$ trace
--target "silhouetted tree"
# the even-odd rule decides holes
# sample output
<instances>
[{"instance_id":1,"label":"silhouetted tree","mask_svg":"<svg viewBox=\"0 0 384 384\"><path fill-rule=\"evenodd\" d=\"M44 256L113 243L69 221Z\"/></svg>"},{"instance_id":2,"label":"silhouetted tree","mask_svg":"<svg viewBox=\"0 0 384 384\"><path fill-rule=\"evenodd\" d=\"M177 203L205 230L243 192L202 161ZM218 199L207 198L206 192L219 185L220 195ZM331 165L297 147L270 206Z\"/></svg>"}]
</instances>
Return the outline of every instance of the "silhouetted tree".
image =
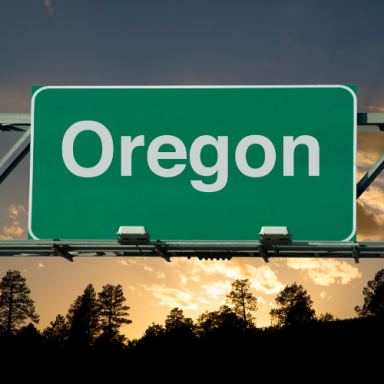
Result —
<instances>
[{"instance_id":1,"label":"silhouetted tree","mask_svg":"<svg viewBox=\"0 0 384 384\"><path fill-rule=\"evenodd\" d=\"M312 307L313 302L307 292L301 285L297 286L296 282L289 286L288 285L279 293L275 299L275 300L279 308L273 308L270 312L272 323L274 325L282 326L302 324L316 319L315 311Z\"/></svg>"},{"instance_id":2,"label":"silhouetted tree","mask_svg":"<svg viewBox=\"0 0 384 384\"><path fill-rule=\"evenodd\" d=\"M129 324L133 321L125 318L130 315L127 311L131 308L123 305L126 300L123 294L122 286L120 285L115 286L110 284L104 286L102 292L98 292L99 309L99 313L101 321L101 325L104 332L104 337L109 340L118 338L121 342L126 338L122 335L119 335L118 329L124 324Z\"/></svg>"},{"instance_id":3,"label":"silhouetted tree","mask_svg":"<svg viewBox=\"0 0 384 384\"><path fill-rule=\"evenodd\" d=\"M367 286L363 290L364 299L364 303L362 307L357 306L354 308L360 318L364 317L373 316L377 316L384 317L384 269L380 269L376 274L373 280L368 281Z\"/></svg>"},{"instance_id":4,"label":"silhouetted tree","mask_svg":"<svg viewBox=\"0 0 384 384\"><path fill-rule=\"evenodd\" d=\"M69 324L63 316L59 314L56 317L55 321L51 321L50 326L44 329L43 334L49 343L52 343L61 346L65 345L69 336Z\"/></svg>"},{"instance_id":5,"label":"silhouetted tree","mask_svg":"<svg viewBox=\"0 0 384 384\"><path fill-rule=\"evenodd\" d=\"M19 271L13 270L14 271L8 270L0 283L0 325L4 327L7 333L9 334L19 328L25 321L28 318L35 323L39 323L39 316L35 311L34 302L30 297L31 292L26 283L26 278L22 277Z\"/></svg>"},{"instance_id":6,"label":"silhouetted tree","mask_svg":"<svg viewBox=\"0 0 384 384\"><path fill-rule=\"evenodd\" d=\"M140 340L137 340L135 345L128 341L128 348L135 347L137 344L141 350L146 350L148 349L153 351L160 346L166 334L166 330L164 326L160 324L156 324L153 322L145 331L143 335Z\"/></svg>"},{"instance_id":7,"label":"silhouetted tree","mask_svg":"<svg viewBox=\"0 0 384 384\"><path fill-rule=\"evenodd\" d=\"M249 279L237 279L232 284L232 290L227 296L226 303L232 306L235 313L242 319L244 328L251 328L255 326L255 322L256 318L251 314L257 310L257 299L250 291L251 284Z\"/></svg>"},{"instance_id":8,"label":"silhouetted tree","mask_svg":"<svg viewBox=\"0 0 384 384\"><path fill-rule=\"evenodd\" d=\"M146 330L143 336L143 338L152 339L156 338L160 338L164 335L166 331L163 325L159 324L154 324L156 323L152 322L152 326L151 324Z\"/></svg>"},{"instance_id":9,"label":"silhouetted tree","mask_svg":"<svg viewBox=\"0 0 384 384\"><path fill-rule=\"evenodd\" d=\"M91 345L99 335L101 327L100 324L100 320L99 303L96 297L96 293L92 284L89 284L86 288L81 296L79 296L71 306L66 317L70 326L69 335L71 341L80 344Z\"/></svg>"},{"instance_id":10,"label":"silhouetted tree","mask_svg":"<svg viewBox=\"0 0 384 384\"><path fill-rule=\"evenodd\" d=\"M324 314L320 314L319 319L318 317L318 321L322 322L326 322L335 321L334 316L331 314L327 312Z\"/></svg>"},{"instance_id":11,"label":"silhouetted tree","mask_svg":"<svg viewBox=\"0 0 384 384\"><path fill-rule=\"evenodd\" d=\"M30 323L27 325L22 327L17 331L15 336L12 342L17 349L23 348L24 351L26 347L27 348L36 352L36 349L42 346L44 338L41 332L36 328L34 324Z\"/></svg>"},{"instance_id":12,"label":"silhouetted tree","mask_svg":"<svg viewBox=\"0 0 384 384\"><path fill-rule=\"evenodd\" d=\"M195 327L195 325L192 319L190 318L186 318L183 313L183 310L178 308L179 307L174 307L171 311L169 315L168 314L165 323L165 327L167 332L183 331L186 332L190 331L194 331Z\"/></svg>"},{"instance_id":13,"label":"silhouetted tree","mask_svg":"<svg viewBox=\"0 0 384 384\"><path fill-rule=\"evenodd\" d=\"M211 312L207 311L198 317L197 322L198 326L197 331L200 336L204 336L209 334L213 332L222 331L226 332L230 330L239 329L243 328L243 321L231 308L226 305L222 305L218 311L213 311Z\"/></svg>"}]
</instances>

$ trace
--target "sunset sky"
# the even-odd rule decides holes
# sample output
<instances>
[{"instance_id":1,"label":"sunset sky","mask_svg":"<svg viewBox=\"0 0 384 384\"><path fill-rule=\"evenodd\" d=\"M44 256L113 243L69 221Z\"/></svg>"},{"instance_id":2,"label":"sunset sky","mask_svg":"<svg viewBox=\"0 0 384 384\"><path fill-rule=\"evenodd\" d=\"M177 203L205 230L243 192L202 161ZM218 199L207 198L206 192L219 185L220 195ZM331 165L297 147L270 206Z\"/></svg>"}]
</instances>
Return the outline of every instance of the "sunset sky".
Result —
<instances>
[{"instance_id":1,"label":"sunset sky","mask_svg":"<svg viewBox=\"0 0 384 384\"><path fill-rule=\"evenodd\" d=\"M44 0L14 0L0 2L0 42L1 50L0 73L0 113L30 112L31 89L32 85L250 85L357 84L358 112L384 112L384 81L382 65L384 61L382 17L384 1L315 1L311 0L281 1L216 1ZM229 261L207 261L176 259L169 263L160 258L77 258L73 264L62 258L17 258L5 257L0 259L0 279L10 269L17 269L25 276L41 320L38 328L43 329L59 314L65 315L70 305L90 282L99 293L105 284L122 284L132 323L121 329L129 339L139 338L152 322L163 323L172 308L179 306L193 320L206 310L217 310L224 301L233 281L238 278L249 278L252 284L252 292L258 299L257 326L270 326L269 310L274 306L276 294L286 285L296 282L303 285L313 299L316 314L328 312L341 319L355 316L354 307L363 303L362 290L379 269L384 268L384 261L379 259L362 259L358 265L351 259L272 259L268 265L260 258L236 259ZM0 239L27 239L29 167L29 155L0 187ZM384 176L380 176L357 201L357 240L384 240ZM357 181L384 152L384 133L358 133ZM4 132L0 136L0 158L15 143L21 134Z\"/></svg>"}]
</instances>

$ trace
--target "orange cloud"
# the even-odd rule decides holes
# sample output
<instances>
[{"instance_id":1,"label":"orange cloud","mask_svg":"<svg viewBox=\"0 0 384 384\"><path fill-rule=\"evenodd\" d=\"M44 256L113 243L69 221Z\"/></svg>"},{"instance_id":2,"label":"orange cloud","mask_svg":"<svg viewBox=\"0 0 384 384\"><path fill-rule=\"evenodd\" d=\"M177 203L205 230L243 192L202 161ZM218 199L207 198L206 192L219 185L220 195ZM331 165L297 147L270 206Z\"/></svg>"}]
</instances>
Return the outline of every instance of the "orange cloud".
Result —
<instances>
[{"instance_id":1,"label":"orange cloud","mask_svg":"<svg viewBox=\"0 0 384 384\"><path fill-rule=\"evenodd\" d=\"M117 258L117 263L124 266L128 266L133 267L131 266L141 267L147 272L156 274L158 278L165 278L165 273L161 271L154 271L153 267L142 262L128 258L128 259ZM138 260L142 260L147 258L141 258Z\"/></svg>"},{"instance_id":2,"label":"orange cloud","mask_svg":"<svg viewBox=\"0 0 384 384\"><path fill-rule=\"evenodd\" d=\"M162 305L166 305L172 308L177 307L185 309L197 309L197 305L191 301L192 295L189 291L185 290L184 291L173 288L170 288L163 285L154 284L150 287L144 286L145 290L151 293L156 298L161 301L155 304Z\"/></svg>"},{"instance_id":3,"label":"orange cloud","mask_svg":"<svg viewBox=\"0 0 384 384\"><path fill-rule=\"evenodd\" d=\"M0 235L0 240L12 240L14 239L10 236L6 236Z\"/></svg>"},{"instance_id":4,"label":"orange cloud","mask_svg":"<svg viewBox=\"0 0 384 384\"><path fill-rule=\"evenodd\" d=\"M291 268L300 270L303 272L304 276L313 281L316 285L328 286L336 282L343 284L349 283L352 279L361 277L361 274L357 268L343 261L342 262L332 259L298 258L287 259L287 266Z\"/></svg>"},{"instance_id":5,"label":"orange cloud","mask_svg":"<svg viewBox=\"0 0 384 384\"><path fill-rule=\"evenodd\" d=\"M4 236L0 235L0 239L3 240L13 240L13 236L17 236L17 237L21 236L24 232L24 230L20 225L20 220L18 217L20 213L26 214L24 215L27 216L27 212L23 206L21 205L17 205L11 204L7 210L7 211L9 215L8 217L13 221L12 225L5 225L3 228L3 232L4 232L6 236ZM23 219L23 221L25 221L25 217L21 219Z\"/></svg>"},{"instance_id":6,"label":"orange cloud","mask_svg":"<svg viewBox=\"0 0 384 384\"><path fill-rule=\"evenodd\" d=\"M10 216L9 217L15 220L19 214L19 213L23 213L27 215L28 214L24 207L21 205L17 205L11 204L7 211L8 211Z\"/></svg>"},{"instance_id":7,"label":"orange cloud","mask_svg":"<svg viewBox=\"0 0 384 384\"><path fill-rule=\"evenodd\" d=\"M149 271L147 272L152 272L154 271L152 267L144 264L140 264L143 266L144 270Z\"/></svg>"},{"instance_id":8,"label":"orange cloud","mask_svg":"<svg viewBox=\"0 0 384 384\"><path fill-rule=\"evenodd\" d=\"M53 16L53 12L54 8L53 8L51 0L43 0L44 5L46 6L50 14L50 16Z\"/></svg>"},{"instance_id":9,"label":"orange cloud","mask_svg":"<svg viewBox=\"0 0 384 384\"><path fill-rule=\"evenodd\" d=\"M157 271L156 274L158 278L165 278L165 273L161 271Z\"/></svg>"},{"instance_id":10,"label":"orange cloud","mask_svg":"<svg viewBox=\"0 0 384 384\"><path fill-rule=\"evenodd\" d=\"M25 231L18 225L13 224L12 226L8 227L9 226L4 226L3 230L6 235L10 235L19 236Z\"/></svg>"},{"instance_id":11,"label":"orange cloud","mask_svg":"<svg viewBox=\"0 0 384 384\"><path fill-rule=\"evenodd\" d=\"M361 105L361 109L365 112L378 113L384 113L384 108L375 106L367 106Z\"/></svg>"},{"instance_id":12,"label":"orange cloud","mask_svg":"<svg viewBox=\"0 0 384 384\"><path fill-rule=\"evenodd\" d=\"M197 300L204 304L211 304L211 302L210 301L203 298L198 298Z\"/></svg>"},{"instance_id":13,"label":"orange cloud","mask_svg":"<svg viewBox=\"0 0 384 384\"><path fill-rule=\"evenodd\" d=\"M10 213L10 218L14 219L15 221L18 215L18 211L15 205L13 203L8 209L9 215Z\"/></svg>"},{"instance_id":14,"label":"orange cloud","mask_svg":"<svg viewBox=\"0 0 384 384\"><path fill-rule=\"evenodd\" d=\"M223 282L219 281L215 281L215 282L205 284L201 286L201 289L205 290L205 295L213 297L211 298L217 299L218 294L219 295L228 294L231 290L231 283L228 281Z\"/></svg>"},{"instance_id":15,"label":"orange cloud","mask_svg":"<svg viewBox=\"0 0 384 384\"><path fill-rule=\"evenodd\" d=\"M369 206L371 209L375 209L379 211L378 213L380 214L384 214L384 195L383 190L379 187L375 186L371 186L368 191L367 191L360 196L359 201L361 203L365 206Z\"/></svg>"},{"instance_id":16,"label":"orange cloud","mask_svg":"<svg viewBox=\"0 0 384 384\"><path fill-rule=\"evenodd\" d=\"M383 132L359 132L357 135L357 166L364 166L365 163L370 161L373 165L376 161L384 152Z\"/></svg>"},{"instance_id":17,"label":"orange cloud","mask_svg":"<svg viewBox=\"0 0 384 384\"><path fill-rule=\"evenodd\" d=\"M188 281L188 280L195 281L199 281L200 279L200 277L198 275L194 274L187 276L179 270L174 270L175 273L178 274L180 281L182 285L186 285ZM176 263L175 263L171 265L173 268Z\"/></svg>"},{"instance_id":18,"label":"orange cloud","mask_svg":"<svg viewBox=\"0 0 384 384\"><path fill-rule=\"evenodd\" d=\"M368 240L380 240L384 238L384 195L383 191L384 185L384 175L377 177L371 186L362 194L357 202L357 241ZM366 132L358 134L357 171L357 179L359 181L384 152L384 145L381 132ZM372 112L374 107L366 107Z\"/></svg>"},{"instance_id":19,"label":"orange cloud","mask_svg":"<svg viewBox=\"0 0 384 384\"><path fill-rule=\"evenodd\" d=\"M384 215L376 215L368 210L362 202L358 201L357 204L357 241L370 240L380 240L384 238Z\"/></svg>"},{"instance_id":20,"label":"orange cloud","mask_svg":"<svg viewBox=\"0 0 384 384\"><path fill-rule=\"evenodd\" d=\"M128 266L129 266L129 265L126 260L117 259L117 263L121 265Z\"/></svg>"},{"instance_id":21,"label":"orange cloud","mask_svg":"<svg viewBox=\"0 0 384 384\"><path fill-rule=\"evenodd\" d=\"M257 297L258 302L261 303L265 304L266 303L263 297Z\"/></svg>"},{"instance_id":22,"label":"orange cloud","mask_svg":"<svg viewBox=\"0 0 384 384\"><path fill-rule=\"evenodd\" d=\"M188 263L188 272L192 275L203 274L207 275L220 274L231 279L242 279L247 278L250 280L252 288L267 294L277 293L284 288L283 284L279 282L275 271L272 271L268 265L265 265L258 268L248 264L245 264L241 258L235 258L229 261L220 261L208 260L206 261L194 259L189 260L181 259L175 260L174 266L184 263Z\"/></svg>"}]
</instances>

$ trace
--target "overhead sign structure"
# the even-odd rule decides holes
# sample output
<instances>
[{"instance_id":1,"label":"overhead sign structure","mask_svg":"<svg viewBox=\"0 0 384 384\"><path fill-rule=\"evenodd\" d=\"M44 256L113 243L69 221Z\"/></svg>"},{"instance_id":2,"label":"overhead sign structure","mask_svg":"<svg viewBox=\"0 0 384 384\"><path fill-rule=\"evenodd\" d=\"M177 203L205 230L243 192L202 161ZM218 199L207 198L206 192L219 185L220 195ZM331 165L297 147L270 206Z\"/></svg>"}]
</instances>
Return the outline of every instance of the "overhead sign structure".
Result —
<instances>
[{"instance_id":1,"label":"overhead sign structure","mask_svg":"<svg viewBox=\"0 0 384 384\"><path fill-rule=\"evenodd\" d=\"M119 226L144 226L153 240L229 240L236 241L257 240L260 229L266 226L287 226L292 236L292 240L315 241L355 240L356 204L356 95L350 87L339 85L326 86L121 87L42 87L34 91L32 99L32 122L29 233L32 239L116 239Z\"/></svg>"}]
</instances>

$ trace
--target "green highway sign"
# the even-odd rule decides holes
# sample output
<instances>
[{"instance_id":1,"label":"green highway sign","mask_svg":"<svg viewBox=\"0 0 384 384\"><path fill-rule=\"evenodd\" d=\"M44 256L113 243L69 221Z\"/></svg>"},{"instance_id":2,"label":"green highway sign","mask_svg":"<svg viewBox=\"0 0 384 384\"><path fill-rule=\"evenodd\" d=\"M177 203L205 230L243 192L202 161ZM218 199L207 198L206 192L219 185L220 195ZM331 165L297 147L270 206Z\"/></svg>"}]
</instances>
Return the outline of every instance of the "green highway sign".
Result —
<instances>
[{"instance_id":1,"label":"green highway sign","mask_svg":"<svg viewBox=\"0 0 384 384\"><path fill-rule=\"evenodd\" d=\"M350 87L341 85L318 86L87 87L49 86L34 89L32 100L32 122L29 234L32 239L116 239L119 226L144 226L153 240L230 240L235 241L258 240L261 228L265 226L287 226L292 236L292 240L317 241L355 240L356 224L356 94Z\"/></svg>"}]
</instances>

